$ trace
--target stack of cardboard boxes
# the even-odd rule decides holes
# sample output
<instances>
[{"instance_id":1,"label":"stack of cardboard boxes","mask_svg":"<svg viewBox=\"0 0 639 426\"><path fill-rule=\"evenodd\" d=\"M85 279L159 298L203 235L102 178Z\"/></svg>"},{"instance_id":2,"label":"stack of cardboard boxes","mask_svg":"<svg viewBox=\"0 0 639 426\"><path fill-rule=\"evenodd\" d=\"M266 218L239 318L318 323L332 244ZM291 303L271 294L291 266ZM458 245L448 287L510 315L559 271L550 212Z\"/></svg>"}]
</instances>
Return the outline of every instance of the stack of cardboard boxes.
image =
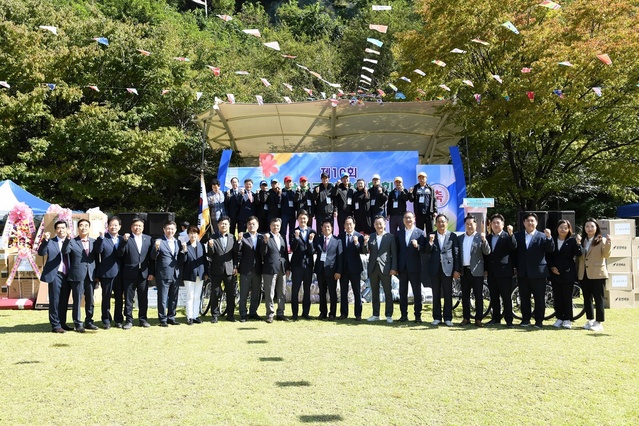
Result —
<instances>
[{"instance_id":1,"label":"stack of cardboard boxes","mask_svg":"<svg viewBox=\"0 0 639 426\"><path fill-rule=\"evenodd\" d=\"M606 308L633 308L637 306L637 291L639 291L639 243L636 236L635 219L606 219L599 222L603 236L609 235L612 241L612 247L610 257L607 262L607 266L609 274L604 295Z\"/></svg>"}]
</instances>

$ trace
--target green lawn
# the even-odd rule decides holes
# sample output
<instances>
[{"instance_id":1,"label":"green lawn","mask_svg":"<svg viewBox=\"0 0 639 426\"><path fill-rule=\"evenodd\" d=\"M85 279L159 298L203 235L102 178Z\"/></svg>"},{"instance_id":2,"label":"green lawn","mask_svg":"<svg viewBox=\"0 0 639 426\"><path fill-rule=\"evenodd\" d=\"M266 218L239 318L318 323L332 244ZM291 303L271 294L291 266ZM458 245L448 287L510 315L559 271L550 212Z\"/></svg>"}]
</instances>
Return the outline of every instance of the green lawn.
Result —
<instances>
[{"instance_id":1,"label":"green lawn","mask_svg":"<svg viewBox=\"0 0 639 426\"><path fill-rule=\"evenodd\" d=\"M347 321L338 322L308 321L268 324L261 322L204 324L188 326L100 330L81 334L71 332L61 335L50 334L46 311L0 311L3 404L0 410L0 424L230 424L247 425L300 424L399 425L421 424L500 425L538 424L547 425L618 425L639 423L639 310L606 310L605 332L596 334L582 329L556 330L549 325L542 330L526 329L440 327ZM369 303L364 308L364 318L371 314ZM424 312L424 318L430 320L430 312Z\"/></svg>"}]
</instances>

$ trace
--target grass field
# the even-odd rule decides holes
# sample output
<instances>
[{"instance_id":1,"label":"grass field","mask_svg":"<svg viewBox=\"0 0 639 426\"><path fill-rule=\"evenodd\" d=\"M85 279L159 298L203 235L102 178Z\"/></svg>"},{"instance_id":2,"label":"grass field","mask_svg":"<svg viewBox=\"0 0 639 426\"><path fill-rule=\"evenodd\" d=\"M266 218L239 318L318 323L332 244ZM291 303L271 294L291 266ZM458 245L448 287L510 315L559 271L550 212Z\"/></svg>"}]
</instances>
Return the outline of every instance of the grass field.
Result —
<instances>
[{"instance_id":1,"label":"grass field","mask_svg":"<svg viewBox=\"0 0 639 426\"><path fill-rule=\"evenodd\" d=\"M458 424L463 425L618 425L639 423L639 310L608 310L603 334L578 329L557 331L549 325L542 330L494 327L433 327L429 325L320 321L227 323L172 326L166 329L155 326L149 329L136 327L128 331L116 329L58 335L50 333L46 311L0 311L0 331L2 362L0 424L227 424L248 425L329 424L360 425ZM364 308L364 318L371 314L369 303ZM429 305L423 317L430 320Z\"/></svg>"}]
</instances>

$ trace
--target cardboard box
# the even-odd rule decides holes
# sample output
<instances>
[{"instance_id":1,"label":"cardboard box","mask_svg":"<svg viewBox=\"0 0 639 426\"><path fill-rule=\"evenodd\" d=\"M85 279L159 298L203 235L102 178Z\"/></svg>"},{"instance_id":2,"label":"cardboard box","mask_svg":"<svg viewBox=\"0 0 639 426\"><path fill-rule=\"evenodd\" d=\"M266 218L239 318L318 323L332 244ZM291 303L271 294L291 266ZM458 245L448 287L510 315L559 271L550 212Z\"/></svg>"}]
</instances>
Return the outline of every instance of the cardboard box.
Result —
<instances>
[{"instance_id":1,"label":"cardboard box","mask_svg":"<svg viewBox=\"0 0 639 426\"><path fill-rule=\"evenodd\" d=\"M639 237L636 237L631 240L631 255L634 257L639 257Z\"/></svg>"},{"instance_id":2,"label":"cardboard box","mask_svg":"<svg viewBox=\"0 0 639 426\"><path fill-rule=\"evenodd\" d=\"M633 289L635 293L639 294L639 273L633 273Z\"/></svg>"},{"instance_id":3,"label":"cardboard box","mask_svg":"<svg viewBox=\"0 0 639 426\"><path fill-rule=\"evenodd\" d=\"M612 244L610 256L612 258L632 257L632 251L631 246L632 240L628 238L612 237Z\"/></svg>"},{"instance_id":4,"label":"cardboard box","mask_svg":"<svg viewBox=\"0 0 639 426\"><path fill-rule=\"evenodd\" d=\"M619 257L621 258L614 257L610 257L607 261L607 269L609 273L617 272L628 273L632 273L633 262L633 258L629 257Z\"/></svg>"},{"instance_id":5,"label":"cardboard box","mask_svg":"<svg viewBox=\"0 0 639 426\"><path fill-rule=\"evenodd\" d=\"M635 219L603 219L598 221L601 231L604 236L609 235L613 236L613 242L615 241L615 237L628 238L632 238L636 237Z\"/></svg>"},{"instance_id":6,"label":"cardboard box","mask_svg":"<svg viewBox=\"0 0 639 426\"><path fill-rule=\"evenodd\" d=\"M8 297L11 299L15 299L36 298L39 288L39 280L35 279L14 279L12 283L9 287L9 292Z\"/></svg>"},{"instance_id":7,"label":"cardboard box","mask_svg":"<svg viewBox=\"0 0 639 426\"><path fill-rule=\"evenodd\" d=\"M607 289L604 293L604 304L606 308L614 309L617 308L633 308L636 306L635 299L635 295L632 291L622 290L614 290L608 291Z\"/></svg>"},{"instance_id":8,"label":"cardboard box","mask_svg":"<svg viewBox=\"0 0 639 426\"><path fill-rule=\"evenodd\" d=\"M636 274L639 274L639 256L635 257L632 257L632 272Z\"/></svg>"},{"instance_id":9,"label":"cardboard box","mask_svg":"<svg viewBox=\"0 0 639 426\"><path fill-rule=\"evenodd\" d=\"M609 273L609 277L606 281L606 290L628 290L628 291L633 289L633 277L631 273L619 273L621 272L613 273Z\"/></svg>"},{"instance_id":10,"label":"cardboard box","mask_svg":"<svg viewBox=\"0 0 639 426\"><path fill-rule=\"evenodd\" d=\"M24 279L28 278L39 279L39 276L33 268L29 260L25 258L26 259L22 259L15 274L14 279L24 278ZM18 258L18 254L14 255L11 255L9 261L9 265L8 269L9 273L12 271Z\"/></svg>"}]
</instances>

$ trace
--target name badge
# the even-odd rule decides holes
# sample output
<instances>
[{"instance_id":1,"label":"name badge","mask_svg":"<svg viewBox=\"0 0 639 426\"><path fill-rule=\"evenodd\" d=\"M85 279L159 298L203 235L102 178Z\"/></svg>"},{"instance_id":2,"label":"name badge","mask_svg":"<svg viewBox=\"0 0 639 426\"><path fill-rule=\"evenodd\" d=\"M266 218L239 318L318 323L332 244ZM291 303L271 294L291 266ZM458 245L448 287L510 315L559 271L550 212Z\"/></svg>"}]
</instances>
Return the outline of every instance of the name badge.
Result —
<instances>
[{"instance_id":1,"label":"name badge","mask_svg":"<svg viewBox=\"0 0 639 426\"><path fill-rule=\"evenodd\" d=\"M266 203L263 208L265 209L263 210L268 210L268 206Z\"/></svg>"},{"instance_id":2,"label":"name badge","mask_svg":"<svg viewBox=\"0 0 639 426\"><path fill-rule=\"evenodd\" d=\"M311 206L312 202L309 198L307 201L307 205L310 206Z\"/></svg>"},{"instance_id":3,"label":"name badge","mask_svg":"<svg viewBox=\"0 0 639 426\"><path fill-rule=\"evenodd\" d=\"M349 198L347 200L347 205L352 205L352 200L353 199Z\"/></svg>"},{"instance_id":4,"label":"name badge","mask_svg":"<svg viewBox=\"0 0 639 426\"><path fill-rule=\"evenodd\" d=\"M398 207L398 201L393 201L393 208L397 209Z\"/></svg>"},{"instance_id":5,"label":"name badge","mask_svg":"<svg viewBox=\"0 0 639 426\"><path fill-rule=\"evenodd\" d=\"M356 201L354 209L355 208L357 210L359 210L359 203L357 202Z\"/></svg>"},{"instance_id":6,"label":"name badge","mask_svg":"<svg viewBox=\"0 0 639 426\"><path fill-rule=\"evenodd\" d=\"M421 197L420 195L418 202L423 204L425 199L426 198L422 195Z\"/></svg>"},{"instance_id":7,"label":"name badge","mask_svg":"<svg viewBox=\"0 0 639 426\"><path fill-rule=\"evenodd\" d=\"M219 211L217 211L215 212L216 220L219 220L221 216L221 212Z\"/></svg>"},{"instance_id":8,"label":"name badge","mask_svg":"<svg viewBox=\"0 0 639 426\"><path fill-rule=\"evenodd\" d=\"M332 201L330 197L327 197L326 199L326 203L327 205L331 205L332 203Z\"/></svg>"},{"instance_id":9,"label":"name badge","mask_svg":"<svg viewBox=\"0 0 639 426\"><path fill-rule=\"evenodd\" d=\"M281 208L281 204L277 204L277 207L278 209Z\"/></svg>"},{"instance_id":10,"label":"name badge","mask_svg":"<svg viewBox=\"0 0 639 426\"><path fill-rule=\"evenodd\" d=\"M375 199L371 199L370 204L371 206L375 206L376 202L376 201Z\"/></svg>"},{"instance_id":11,"label":"name badge","mask_svg":"<svg viewBox=\"0 0 639 426\"><path fill-rule=\"evenodd\" d=\"M320 261L325 262L326 260L327 254L326 252L322 252L320 257Z\"/></svg>"},{"instance_id":12,"label":"name badge","mask_svg":"<svg viewBox=\"0 0 639 426\"><path fill-rule=\"evenodd\" d=\"M293 205L293 201L289 201L288 203L289 207L291 207L292 209Z\"/></svg>"}]
</instances>

